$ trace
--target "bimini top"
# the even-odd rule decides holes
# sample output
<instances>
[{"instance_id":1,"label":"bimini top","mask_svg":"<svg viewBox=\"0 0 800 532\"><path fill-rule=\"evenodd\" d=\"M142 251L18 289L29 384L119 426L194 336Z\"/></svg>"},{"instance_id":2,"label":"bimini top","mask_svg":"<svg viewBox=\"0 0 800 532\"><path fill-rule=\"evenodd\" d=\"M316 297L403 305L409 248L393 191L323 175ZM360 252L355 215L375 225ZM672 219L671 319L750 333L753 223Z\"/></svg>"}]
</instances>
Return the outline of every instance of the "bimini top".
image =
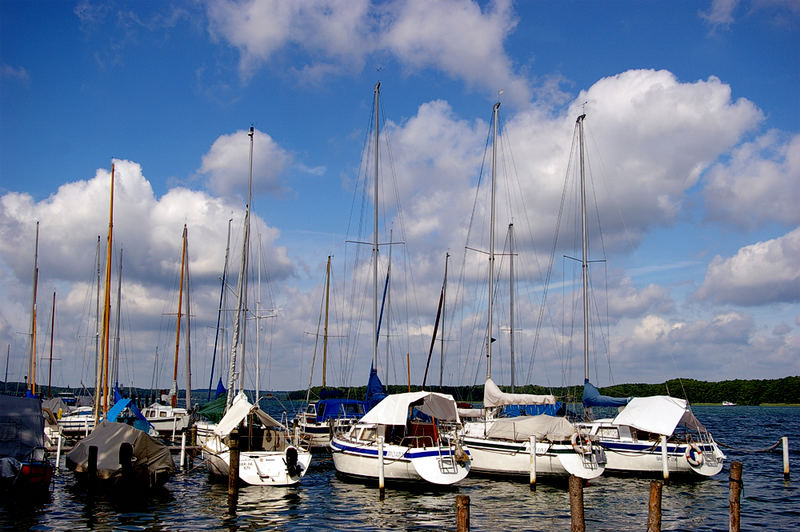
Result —
<instances>
[{"instance_id":1,"label":"bimini top","mask_svg":"<svg viewBox=\"0 0 800 532\"><path fill-rule=\"evenodd\" d=\"M504 393L490 378L486 380L484 391L484 407L493 407L509 405L534 405L555 404L557 399L552 395L518 394Z\"/></svg>"},{"instance_id":2,"label":"bimini top","mask_svg":"<svg viewBox=\"0 0 800 532\"><path fill-rule=\"evenodd\" d=\"M687 407L687 400L660 395L647 397L634 397L613 420L613 424L630 426L639 430L669 436L673 433L676 427L680 424L686 425L688 428L704 432L705 428Z\"/></svg>"},{"instance_id":3,"label":"bimini top","mask_svg":"<svg viewBox=\"0 0 800 532\"><path fill-rule=\"evenodd\" d=\"M432 392L420 391L388 395L361 419L359 423L364 423L388 425L405 425L409 414L409 408L414 407L421 412L434 418L446 421L459 421L456 402L451 395Z\"/></svg>"}]
</instances>

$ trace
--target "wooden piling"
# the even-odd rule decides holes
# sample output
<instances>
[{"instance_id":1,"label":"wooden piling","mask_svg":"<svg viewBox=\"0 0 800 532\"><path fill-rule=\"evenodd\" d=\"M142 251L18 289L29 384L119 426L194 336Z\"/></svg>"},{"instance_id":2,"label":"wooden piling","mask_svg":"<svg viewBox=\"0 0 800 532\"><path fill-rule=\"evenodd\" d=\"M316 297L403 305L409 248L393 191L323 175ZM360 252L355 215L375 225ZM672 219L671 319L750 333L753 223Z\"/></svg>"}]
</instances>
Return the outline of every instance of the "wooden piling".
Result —
<instances>
[{"instance_id":1,"label":"wooden piling","mask_svg":"<svg viewBox=\"0 0 800 532\"><path fill-rule=\"evenodd\" d=\"M229 501L233 498L238 497L239 465L240 458L239 443L239 433L237 428L230 432L229 441L229 462L228 489Z\"/></svg>"},{"instance_id":2,"label":"wooden piling","mask_svg":"<svg viewBox=\"0 0 800 532\"><path fill-rule=\"evenodd\" d=\"M457 495L456 498L457 520L457 532L467 532L470 527L470 497L467 495Z\"/></svg>"},{"instance_id":3,"label":"wooden piling","mask_svg":"<svg viewBox=\"0 0 800 532\"><path fill-rule=\"evenodd\" d=\"M739 532L740 528L740 495L742 487L742 463L735 461L730 463L729 494L730 518L729 528L730 532Z\"/></svg>"},{"instance_id":4,"label":"wooden piling","mask_svg":"<svg viewBox=\"0 0 800 532\"><path fill-rule=\"evenodd\" d=\"M647 525L647 532L660 532L661 530L662 515L661 511L662 493L663 481L652 480L650 484L650 488L649 511Z\"/></svg>"},{"instance_id":5,"label":"wooden piling","mask_svg":"<svg viewBox=\"0 0 800 532\"><path fill-rule=\"evenodd\" d=\"M789 454L788 437L784 435L781 439L782 441L783 463L784 479L789 481L790 475Z\"/></svg>"},{"instance_id":6,"label":"wooden piling","mask_svg":"<svg viewBox=\"0 0 800 532\"><path fill-rule=\"evenodd\" d=\"M121 483L127 489L133 481L134 473L132 461L133 459L133 447L131 443L127 442L123 442L120 446L119 451L119 462L121 469L122 476Z\"/></svg>"},{"instance_id":7,"label":"wooden piling","mask_svg":"<svg viewBox=\"0 0 800 532\"><path fill-rule=\"evenodd\" d=\"M197 427L196 425L192 425L189 430L190 436L190 444L193 448L197 446Z\"/></svg>"},{"instance_id":8,"label":"wooden piling","mask_svg":"<svg viewBox=\"0 0 800 532\"><path fill-rule=\"evenodd\" d=\"M88 452L87 478L89 489L93 488L95 484L97 476L97 470L98 446L89 446Z\"/></svg>"},{"instance_id":9,"label":"wooden piling","mask_svg":"<svg viewBox=\"0 0 800 532\"><path fill-rule=\"evenodd\" d=\"M530 488L531 491L535 491L536 487L536 436L530 436L530 474L529 478Z\"/></svg>"},{"instance_id":10,"label":"wooden piling","mask_svg":"<svg viewBox=\"0 0 800 532\"><path fill-rule=\"evenodd\" d=\"M583 480L575 475L570 475L569 480L569 488L571 519L571 532L585 532L584 510L583 491Z\"/></svg>"}]
</instances>

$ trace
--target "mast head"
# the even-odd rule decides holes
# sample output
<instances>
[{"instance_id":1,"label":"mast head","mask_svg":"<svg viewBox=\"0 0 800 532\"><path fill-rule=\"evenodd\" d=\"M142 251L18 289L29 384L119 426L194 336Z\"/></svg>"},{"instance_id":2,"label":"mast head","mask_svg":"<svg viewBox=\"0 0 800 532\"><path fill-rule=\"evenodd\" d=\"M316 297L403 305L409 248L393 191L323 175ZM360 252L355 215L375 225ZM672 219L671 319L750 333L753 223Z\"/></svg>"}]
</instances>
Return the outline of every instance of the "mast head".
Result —
<instances>
[{"instance_id":1,"label":"mast head","mask_svg":"<svg viewBox=\"0 0 800 532\"><path fill-rule=\"evenodd\" d=\"M586 115L585 113L584 113L577 117L576 123L580 123L581 122L585 119Z\"/></svg>"},{"instance_id":2,"label":"mast head","mask_svg":"<svg viewBox=\"0 0 800 532\"><path fill-rule=\"evenodd\" d=\"M248 134L251 138L252 139L254 135L254 126L251 125L249 129L249 133Z\"/></svg>"},{"instance_id":3,"label":"mast head","mask_svg":"<svg viewBox=\"0 0 800 532\"><path fill-rule=\"evenodd\" d=\"M380 87L381 83L379 80L375 85L374 90L375 93L378 93L380 91Z\"/></svg>"}]
</instances>

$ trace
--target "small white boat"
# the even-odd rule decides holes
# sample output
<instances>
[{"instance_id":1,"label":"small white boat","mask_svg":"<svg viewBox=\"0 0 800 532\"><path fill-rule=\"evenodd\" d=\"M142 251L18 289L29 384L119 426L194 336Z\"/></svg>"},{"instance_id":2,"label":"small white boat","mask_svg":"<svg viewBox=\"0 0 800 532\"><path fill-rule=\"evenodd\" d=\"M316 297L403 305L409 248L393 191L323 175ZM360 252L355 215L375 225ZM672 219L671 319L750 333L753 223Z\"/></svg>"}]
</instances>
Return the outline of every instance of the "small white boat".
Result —
<instances>
[{"instance_id":1,"label":"small white boat","mask_svg":"<svg viewBox=\"0 0 800 532\"><path fill-rule=\"evenodd\" d=\"M95 420L92 406L82 406L62 415L58 422L61 432L65 437L72 438L81 438L89 435L95 427Z\"/></svg>"},{"instance_id":2,"label":"small white boat","mask_svg":"<svg viewBox=\"0 0 800 532\"><path fill-rule=\"evenodd\" d=\"M723 401L722 404L722 406L736 406L736 403L727 401Z\"/></svg>"},{"instance_id":3,"label":"small white boat","mask_svg":"<svg viewBox=\"0 0 800 532\"><path fill-rule=\"evenodd\" d=\"M191 413L184 408L180 407L174 407L168 404L161 404L157 402L150 405L144 409L143 413L146 419L161 436L167 436L175 434L179 434L184 431L189 427L191 420Z\"/></svg>"},{"instance_id":4,"label":"small white boat","mask_svg":"<svg viewBox=\"0 0 800 532\"><path fill-rule=\"evenodd\" d=\"M311 462L311 453L306 449L291 443L287 428L257 407L251 404L244 393L240 391L234 399L233 403L218 424L198 426L198 439L202 441L203 454L208 470L212 477L228 478L230 462L229 436L234 429L245 421L245 428L240 431L239 448L239 478L249 485L272 486L285 486L297 484L305 474Z\"/></svg>"},{"instance_id":5,"label":"small white boat","mask_svg":"<svg viewBox=\"0 0 800 532\"><path fill-rule=\"evenodd\" d=\"M470 469L469 452L462 448L458 429L460 425L456 403L451 395L422 391L389 395L368 412L363 418L346 433L332 437L330 446L335 466L338 472L349 476L363 478L379 478L382 463L384 478L388 480L423 481L439 485L453 484L466 477ZM382 446L382 456L379 450Z\"/></svg>"}]
</instances>

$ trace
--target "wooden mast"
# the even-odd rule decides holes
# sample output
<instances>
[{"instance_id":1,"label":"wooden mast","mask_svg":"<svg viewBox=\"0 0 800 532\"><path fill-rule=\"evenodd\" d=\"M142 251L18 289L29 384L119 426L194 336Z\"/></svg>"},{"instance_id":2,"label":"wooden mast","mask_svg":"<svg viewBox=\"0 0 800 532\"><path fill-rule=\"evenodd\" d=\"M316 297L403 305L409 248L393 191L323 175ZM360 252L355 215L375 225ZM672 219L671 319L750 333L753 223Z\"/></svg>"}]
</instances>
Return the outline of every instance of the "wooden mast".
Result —
<instances>
[{"instance_id":1,"label":"wooden mast","mask_svg":"<svg viewBox=\"0 0 800 532\"><path fill-rule=\"evenodd\" d=\"M177 381L178 363L180 336L183 295L183 288L185 265L186 245L187 227L185 223L183 230L182 237L181 264L180 269L179 299L178 304L176 334L176 341L174 361L174 365L173 380L171 392L171 405L174 409L177 405Z\"/></svg>"},{"instance_id":2,"label":"wooden mast","mask_svg":"<svg viewBox=\"0 0 800 532\"><path fill-rule=\"evenodd\" d=\"M103 314L103 362L104 366L103 371L103 410L106 414L109 408L108 403L108 379L109 345L110 293L111 261L113 223L114 172L114 165L112 162L111 173L109 223L106 254L107 258L106 262L105 279L105 296Z\"/></svg>"},{"instance_id":3,"label":"wooden mast","mask_svg":"<svg viewBox=\"0 0 800 532\"><path fill-rule=\"evenodd\" d=\"M187 412L191 410L191 336L190 285L189 261L188 254L188 232L186 228L184 230L184 248L186 257L185 266L185 279L186 291L185 289L186 304L185 357L186 389L185 392L185 405Z\"/></svg>"},{"instance_id":4,"label":"wooden mast","mask_svg":"<svg viewBox=\"0 0 800 532\"><path fill-rule=\"evenodd\" d=\"M51 390L52 364L53 350L54 328L55 307L56 297L56 290L53 294L53 299L51 317L50 345L49 356L49 362L48 385L48 399L52 397Z\"/></svg>"},{"instance_id":5,"label":"wooden mast","mask_svg":"<svg viewBox=\"0 0 800 532\"><path fill-rule=\"evenodd\" d=\"M38 274L38 252L39 230L39 223L37 220L36 225L35 250L33 278L33 288L30 333L31 343L29 356L28 389L35 396L36 351L36 326L37 304Z\"/></svg>"}]
</instances>

